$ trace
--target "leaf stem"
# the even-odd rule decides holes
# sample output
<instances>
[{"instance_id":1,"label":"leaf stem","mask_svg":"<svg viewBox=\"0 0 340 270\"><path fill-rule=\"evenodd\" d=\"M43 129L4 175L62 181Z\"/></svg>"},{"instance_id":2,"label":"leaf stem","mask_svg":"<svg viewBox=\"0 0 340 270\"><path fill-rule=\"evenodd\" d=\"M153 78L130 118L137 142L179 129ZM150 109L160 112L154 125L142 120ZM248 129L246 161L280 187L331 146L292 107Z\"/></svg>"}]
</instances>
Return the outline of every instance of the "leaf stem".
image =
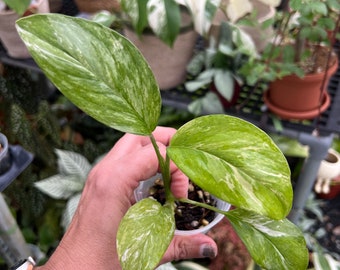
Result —
<instances>
[{"instance_id":1,"label":"leaf stem","mask_svg":"<svg viewBox=\"0 0 340 270\"><path fill-rule=\"evenodd\" d=\"M228 212L226 211L220 210L219 208L203 203L202 203L185 198L179 198L181 199L176 199L181 202L190 204L202 207L213 211L224 215L228 215Z\"/></svg>"},{"instance_id":2,"label":"leaf stem","mask_svg":"<svg viewBox=\"0 0 340 270\"><path fill-rule=\"evenodd\" d=\"M165 193L166 199L169 203L174 201L174 197L172 193L171 192L171 187L170 189L171 183L170 164L170 160L167 154L165 159L164 159L159 150L156 140L153 135L152 133L150 136L149 136L156 153L158 161L159 161L159 165L161 172L164 184Z\"/></svg>"}]
</instances>

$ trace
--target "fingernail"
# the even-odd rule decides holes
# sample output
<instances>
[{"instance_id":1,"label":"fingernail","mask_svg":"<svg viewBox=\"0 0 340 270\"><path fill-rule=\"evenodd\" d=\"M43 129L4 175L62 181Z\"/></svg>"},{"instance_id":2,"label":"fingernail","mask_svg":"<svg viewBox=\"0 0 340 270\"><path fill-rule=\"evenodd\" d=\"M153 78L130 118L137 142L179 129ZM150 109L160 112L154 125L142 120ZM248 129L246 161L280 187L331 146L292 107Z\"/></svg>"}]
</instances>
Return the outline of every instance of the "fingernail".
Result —
<instances>
[{"instance_id":1,"label":"fingernail","mask_svg":"<svg viewBox=\"0 0 340 270\"><path fill-rule=\"evenodd\" d=\"M208 245L203 245L201 248L201 253L203 257L213 258L216 257L216 252L214 248L212 246Z\"/></svg>"}]
</instances>

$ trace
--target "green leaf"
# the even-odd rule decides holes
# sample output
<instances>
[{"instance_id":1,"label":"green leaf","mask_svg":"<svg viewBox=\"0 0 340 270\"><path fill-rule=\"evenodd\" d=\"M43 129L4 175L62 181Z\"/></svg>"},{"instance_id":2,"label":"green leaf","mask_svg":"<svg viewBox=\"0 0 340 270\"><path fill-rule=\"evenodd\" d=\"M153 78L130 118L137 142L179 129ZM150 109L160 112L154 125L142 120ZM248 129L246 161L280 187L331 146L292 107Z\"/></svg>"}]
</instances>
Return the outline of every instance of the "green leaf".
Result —
<instances>
[{"instance_id":1,"label":"green leaf","mask_svg":"<svg viewBox=\"0 0 340 270\"><path fill-rule=\"evenodd\" d=\"M179 34L181 18L179 6L174 0L155 0L153 1L149 1L147 5L148 17L148 22L150 26L153 31L160 39L171 47Z\"/></svg>"},{"instance_id":2,"label":"green leaf","mask_svg":"<svg viewBox=\"0 0 340 270\"><path fill-rule=\"evenodd\" d=\"M4 0L5 4L11 9L15 11L19 16L22 16L28 8L31 2L31 0Z\"/></svg>"},{"instance_id":3,"label":"green leaf","mask_svg":"<svg viewBox=\"0 0 340 270\"><path fill-rule=\"evenodd\" d=\"M169 245L173 237L175 229L175 224L173 210L168 204L163 206L156 201L148 198L142 200L130 208L122 220L119 227L117 235L117 250L121 265L123 270L138 269L143 270L154 269L158 264Z\"/></svg>"},{"instance_id":4,"label":"green leaf","mask_svg":"<svg viewBox=\"0 0 340 270\"><path fill-rule=\"evenodd\" d=\"M17 21L18 32L28 48L34 59L47 76L67 98L82 110L97 120L115 129L125 132L143 135L149 135L155 128L157 124L161 106L160 93L155 79L146 61L133 44L116 32L102 25L83 19L70 17L59 14L32 15Z\"/></svg>"},{"instance_id":5,"label":"green leaf","mask_svg":"<svg viewBox=\"0 0 340 270\"><path fill-rule=\"evenodd\" d=\"M308 264L308 252L303 234L298 227L286 219L280 220L272 220L254 213L240 209L235 209L235 210L227 212L226 215L239 236L246 246L252 257L257 264L266 269L285 270L293 270L306 269Z\"/></svg>"},{"instance_id":6,"label":"green leaf","mask_svg":"<svg viewBox=\"0 0 340 270\"><path fill-rule=\"evenodd\" d=\"M224 115L209 115L194 119L180 128L173 137L167 152L169 156L182 171L194 182L202 188L215 196L236 206L276 219L281 219L289 213L292 202L292 191L289 166L283 154L266 133L250 123L235 117Z\"/></svg>"}]
</instances>

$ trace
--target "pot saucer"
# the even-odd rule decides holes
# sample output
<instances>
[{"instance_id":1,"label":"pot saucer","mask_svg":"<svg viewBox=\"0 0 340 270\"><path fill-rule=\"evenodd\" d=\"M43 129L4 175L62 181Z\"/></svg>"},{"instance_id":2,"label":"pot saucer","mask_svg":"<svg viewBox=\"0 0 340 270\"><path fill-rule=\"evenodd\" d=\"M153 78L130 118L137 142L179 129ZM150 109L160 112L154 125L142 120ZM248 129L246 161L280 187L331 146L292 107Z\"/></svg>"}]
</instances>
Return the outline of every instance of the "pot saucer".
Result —
<instances>
[{"instance_id":1,"label":"pot saucer","mask_svg":"<svg viewBox=\"0 0 340 270\"><path fill-rule=\"evenodd\" d=\"M319 114L323 112L329 107L330 103L330 97L328 93L326 91L324 94L323 101L320 108L312 109L314 110L304 111L291 111L284 109L281 108L272 103L269 97L269 91L266 91L263 96L264 96L264 101L270 111L277 115L282 119L287 120L303 120L312 119L318 116Z\"/></svg>"},{"instance_id":2,"label":"pot saucer","mask_svg":"<svg viewBox=\"0 0 340 270\"><path fill-rule=\"evenodd\" d=\"M4 190L33 160L33 154L25 150L20 146L18 145L14 145L16 146L9 145L9 150L12 160L12 164L8 171L1 175L0 176L0 192Z\"/></svg>"}]
</instances>

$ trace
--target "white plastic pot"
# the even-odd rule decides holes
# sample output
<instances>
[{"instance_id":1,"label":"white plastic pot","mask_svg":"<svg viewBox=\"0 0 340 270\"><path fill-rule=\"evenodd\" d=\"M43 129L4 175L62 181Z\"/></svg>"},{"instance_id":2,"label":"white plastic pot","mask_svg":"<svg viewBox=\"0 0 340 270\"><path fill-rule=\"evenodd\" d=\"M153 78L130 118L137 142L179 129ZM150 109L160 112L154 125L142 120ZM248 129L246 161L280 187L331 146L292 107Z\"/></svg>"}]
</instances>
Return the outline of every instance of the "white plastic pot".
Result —
<instances>
[{"instance_id":1,"label":"white plastic pot","mask_svg":"<svg viewBox=\"0 0 340 270\"><path fill-rule=\"evenodd\" d=\"M150 187L152 187L157 179L161 178L161 174L156 174L155 176L147 180L140 182L140 183L134 194L135 196L136 201L139 201L147 197L149 192ZM213 227L221 221L224 216L224 215L217 213L215 213L215 219L207 225L198 229L192 230L175 230L175 235L192 235L202 233L206 233ZM230 204L219 199L214 197L217 201L217 208L224 211L228 211L230 208Z\"/></svg>"}]
</instances>

